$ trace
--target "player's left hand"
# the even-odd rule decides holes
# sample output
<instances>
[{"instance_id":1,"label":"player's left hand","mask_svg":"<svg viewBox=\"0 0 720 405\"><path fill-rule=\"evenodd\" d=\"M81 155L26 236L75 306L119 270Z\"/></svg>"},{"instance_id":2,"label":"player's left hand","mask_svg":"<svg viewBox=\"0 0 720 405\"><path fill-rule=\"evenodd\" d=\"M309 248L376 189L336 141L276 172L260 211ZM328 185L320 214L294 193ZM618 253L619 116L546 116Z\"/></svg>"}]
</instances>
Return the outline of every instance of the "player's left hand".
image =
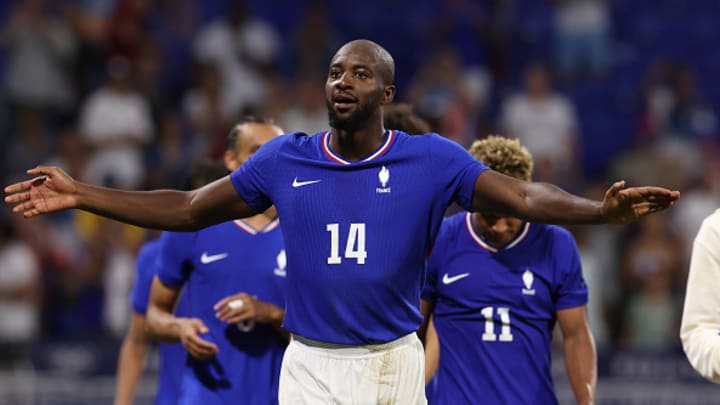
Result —
<instances>
[{"instance_id":1,"label":"player's left hand","mask_svg":"<svg viewBox=\"0 0 720 405\"><path fill-rule=\"evenodd\" d=\"M213 308L215 309L217 318L224 322L231 323L238 323L246 321L253 321L261 323L278 323L282 321L284 317L284 311L275 305L258 299L254 296L244 293L241 293L226 297L215 304ZM242 305L233 305L238 301L242 301Z\"/></svg>"},{"instance_id":2,"label":"player's left hand","mask_svg":"<svg viewBox=\"0 0 720 405\"><path fill-rule=\"evenodd\" d=\"M604 217L608 223L622 224L630 222L652 213L663 210L672 206L680 197L680 192L652 186L625 188L625 181L618 181L611 186L607 191L603 200L602 211Z\"/></svg>"}]
</instances>

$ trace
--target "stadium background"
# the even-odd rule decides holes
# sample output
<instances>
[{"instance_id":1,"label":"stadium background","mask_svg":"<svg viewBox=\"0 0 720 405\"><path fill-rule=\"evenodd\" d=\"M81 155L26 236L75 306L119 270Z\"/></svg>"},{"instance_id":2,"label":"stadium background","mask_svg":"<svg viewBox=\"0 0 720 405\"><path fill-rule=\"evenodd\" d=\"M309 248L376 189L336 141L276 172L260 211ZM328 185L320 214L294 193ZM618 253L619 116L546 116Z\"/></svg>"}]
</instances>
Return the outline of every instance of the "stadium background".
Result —
<instances>
[{"instance_id":1,"label":"stadium background","mask_svg":"<svg viewBox=\"0 0 720 405\"><path fill-rule=\"evenodd\" d=\"M322 85L329 59L340 44L353 38L372 38L396 57L398 100L408 102L439 132L465 145L483 134L497 132L520 137L537 148L537 179L555 182L575 192L600 198L609 181L622 178L633 184L652 184L681 189L684 198L671 210L629 226L574 227L591 293L590 317L599 352L598 404L681 404L720 403L720 389L698 377L683 357L678 334L689 249L701 219L720 204L717 113L720 103L719 0L528 0L368 1L350 4L329 1L129 0L7 0L0 3L0 127L2 184L22 178L23 170L40 163L60 164L77 177L101 184L139 188L178 187L193 161L218 155L230 124L247 112L273 118L288 130L318 131L328 125ZM108 403L113 393L116 355L129 315L127 295L132 282L134 255L140 243L153 234L74 211L26 221L12 216L3 208L0 220L0 404L63 404ZM554 95L534 99L554 113L527 115L525 72L539 62L547 67ZM153 353L137 403L151 403L157 359ZM572 403L559 351L553 366L562 403ZM539 139L533 128L551 128L552 140ZM140 169L123 173L112 164Z\"/></svg>"}]
</instances>

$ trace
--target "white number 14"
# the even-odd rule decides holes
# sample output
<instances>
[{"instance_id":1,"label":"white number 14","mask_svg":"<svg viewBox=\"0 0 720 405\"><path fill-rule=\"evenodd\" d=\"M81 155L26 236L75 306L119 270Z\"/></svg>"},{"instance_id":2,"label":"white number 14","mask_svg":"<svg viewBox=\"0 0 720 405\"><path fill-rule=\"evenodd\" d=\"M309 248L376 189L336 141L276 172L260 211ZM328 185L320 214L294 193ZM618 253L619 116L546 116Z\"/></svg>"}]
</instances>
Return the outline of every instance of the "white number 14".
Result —
<instances>
[{"instance_id":1,"label":"white number 14","mask_svg":"<svg viewBox=\"0 0 720 405\"><path fill-rule=\"evenodd\" d=\"M367 253L365 249L366 243L365 223L352 223L349 230L346 245L344 256L347 259L356 259L357 264L364 264L367 257ZM327 260L327 264L338 264L342 263L342 258L339 254L340 236L340 227L336 222L331 224L327 224L326 229L330 234L331 241L330 245L330 256Z\"/></svg>"}]
</instances>

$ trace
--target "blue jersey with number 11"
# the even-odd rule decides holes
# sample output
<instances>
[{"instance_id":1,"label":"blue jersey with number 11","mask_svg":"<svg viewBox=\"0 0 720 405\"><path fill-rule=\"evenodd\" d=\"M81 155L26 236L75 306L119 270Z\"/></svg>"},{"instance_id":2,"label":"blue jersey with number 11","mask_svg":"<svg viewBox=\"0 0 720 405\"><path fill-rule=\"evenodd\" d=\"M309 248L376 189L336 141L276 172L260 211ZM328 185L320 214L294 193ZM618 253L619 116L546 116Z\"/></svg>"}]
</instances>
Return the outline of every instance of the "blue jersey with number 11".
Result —
<instances>
[{"instance_id":1,"label":"blue jersey with number 11","mask_svg":"<svg viewBox=\"0 0 720 405\"><path fill-rule=\"evenodd\" d=\"M302 133L285 135L268 142L237 170L231 174L231 179L240 196L259 213L272 204L276 206L283 225L289 269L287 284L287 309L284 327L294 333L323 342L354 345L390 341L417 330L422 318L419 310L420 292L424 279L424 264L446 208L454 200L466 209L470 207L477 178L486 168L459 145L435 134L411 136L399 131L386 131L384 144L362 161L349 162L330 149L330 131L312 136Z\"/></svg>"},{"instance_id":2,"label":"blue jersey with number 11","mask_svg":"<svg viewBox=\"0 0 720 405\"><path fill-rule=\"evenodd\" d=\"M557 403L551 373L551 338L557 311L586 305L588 297L587 288L583 280L578 252L574 240L568 231L557 226L526 223L514 240L499 250L488 244L474 231L470 213L459 213L445 220L428 263L428 279L422 298L435 303L434 322L440 344L440 353L436 399L438 404L553 404Z\"/></svg>"}]
</instances>

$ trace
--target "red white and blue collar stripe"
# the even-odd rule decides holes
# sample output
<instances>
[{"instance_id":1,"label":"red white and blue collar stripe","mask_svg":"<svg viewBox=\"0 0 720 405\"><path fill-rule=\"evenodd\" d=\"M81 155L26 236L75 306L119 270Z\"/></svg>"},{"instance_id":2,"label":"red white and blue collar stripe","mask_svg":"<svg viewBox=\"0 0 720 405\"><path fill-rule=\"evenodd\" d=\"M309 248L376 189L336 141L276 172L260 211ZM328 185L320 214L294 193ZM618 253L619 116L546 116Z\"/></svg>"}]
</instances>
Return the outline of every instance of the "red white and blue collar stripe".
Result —
<instances>
[{"instance_id":1,"label":"red white and blue collar stripe","mask_svg":"<svg viewBox=\"0 0 720 405\"><path fill-rule=\"evenodd\" d=\"M232 221L240 228L251 235L255 235L259 233L266 233L271 231L279 226L279 219L275 218L270 222L260 229L256 229L252 226L246 222L240 219Z\"/></svg>"},{"instance_id":2,"label":"red white and blue collar stripe","mask_svg":"<svg viewBox=\"0 0 720 405\"><path fill-rule=\"evenodd\" d=\"M323 136L322 143L322 147L325 154L333 161L339 164L348 165L352 163L341 157L333 152L330 147L330 142L331 132L327 131ZM364 162L372 160L386 153L389 149L395 137L395 130L387 130L388 134L384 143L384 144L368 157L362 160Z\"/></svg>"},{"instance_id":3,"label":"red white and blue collar stripe","mask_svg":"<svg viewBox=\"0 0 720 405\"><path fill-rule=\"evenodd\" d=\"M469 233L474 240L480 247L493 253L496 253L500 250L485 242L476 232L472 224L472 213L467 212L466 215L466 226ZM519 244L526 237L528 233L530 228L530 223L526 221L521 231L512 241L502 248L503 250L507 250L511 249Z\"/></svg>"}]
</instances>

